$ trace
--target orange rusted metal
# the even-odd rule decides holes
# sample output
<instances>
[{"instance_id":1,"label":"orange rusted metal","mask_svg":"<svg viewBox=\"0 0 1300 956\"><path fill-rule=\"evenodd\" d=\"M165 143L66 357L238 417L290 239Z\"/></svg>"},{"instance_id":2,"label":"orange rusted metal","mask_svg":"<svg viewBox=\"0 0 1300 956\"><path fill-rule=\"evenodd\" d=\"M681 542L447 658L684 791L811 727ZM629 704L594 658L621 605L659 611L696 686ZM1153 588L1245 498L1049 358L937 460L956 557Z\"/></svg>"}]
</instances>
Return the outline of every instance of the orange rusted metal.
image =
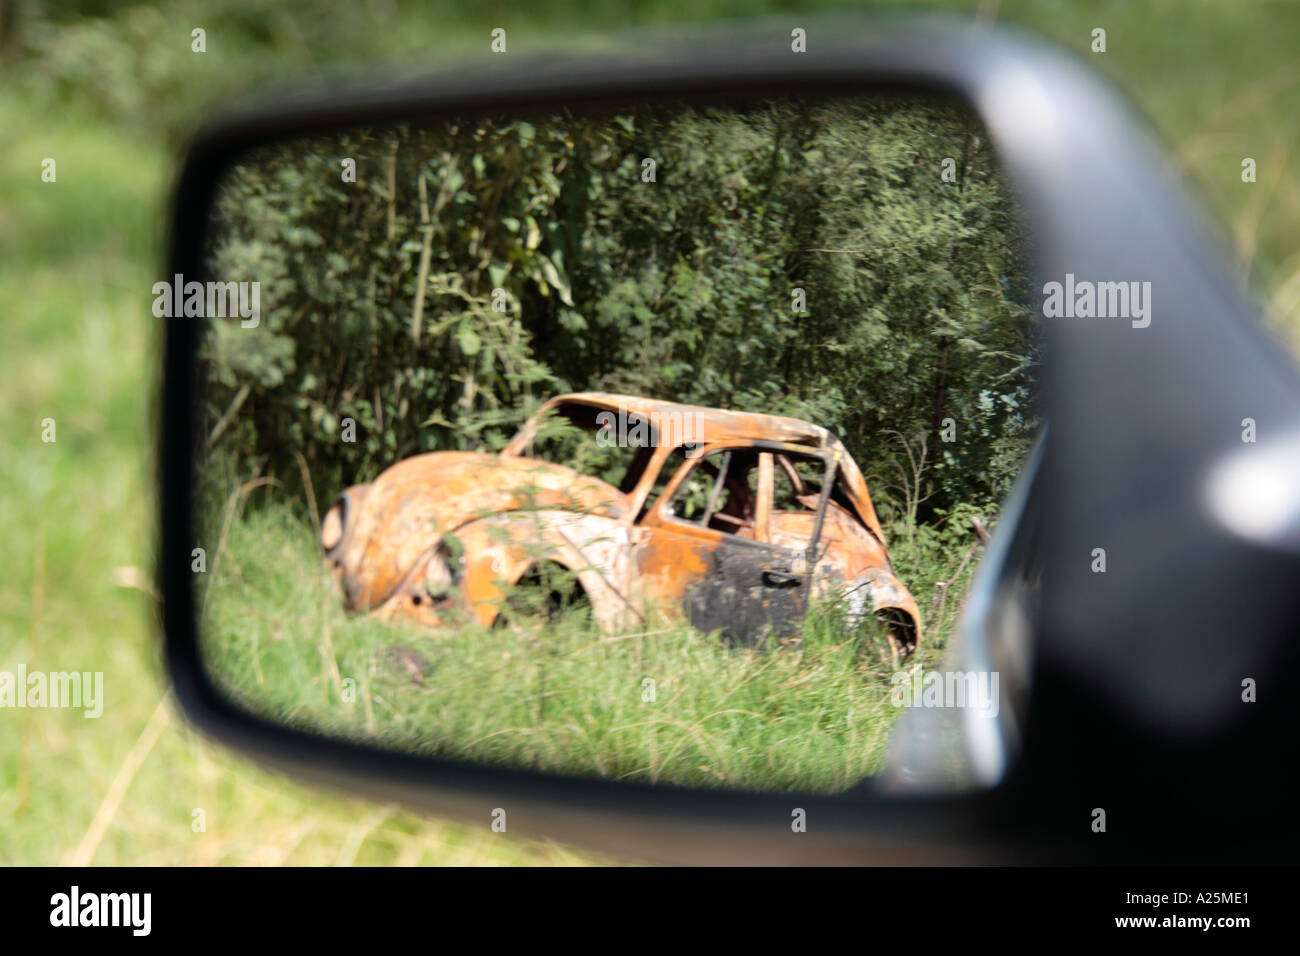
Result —
<instances>
[{"instance_id":1,"label":"orange rusted metal","mask_svg":"<svg viewBox=\"0 0 1300 956\"><path fill-rule=\"evenodd\" d=\"M322 523L322 541L349 608L437 627L474 622L486 626L497 620L513 586L544 563L567 569L589 600L596 623L608 633L635 626L655 609L741 641L796 626L811 598L844 600L853 621L873 613L889 619L896 652L910 653L920 640L920 615L914 600L893 572L884 538L861 471L841 443L824 428L796 419L602 393L573 393L547 401L498 456L464 451L421 454L397 463L368 484L353 486L340 495ZM628 445L640 449L620 488L559 463L529 456L543 426L555 414L588 429L609 427L614 417L634 423Z\"/></svg>"}]
</instances>

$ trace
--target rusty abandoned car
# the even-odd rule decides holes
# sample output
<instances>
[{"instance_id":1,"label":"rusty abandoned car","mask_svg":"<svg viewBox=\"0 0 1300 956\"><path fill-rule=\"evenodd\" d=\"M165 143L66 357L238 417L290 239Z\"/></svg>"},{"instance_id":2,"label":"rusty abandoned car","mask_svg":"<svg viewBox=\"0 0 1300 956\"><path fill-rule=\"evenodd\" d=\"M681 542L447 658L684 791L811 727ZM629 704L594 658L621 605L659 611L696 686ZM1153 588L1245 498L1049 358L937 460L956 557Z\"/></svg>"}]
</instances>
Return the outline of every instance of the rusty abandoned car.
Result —
<instances>
[{"instance_id":1,"label":"rusty abandoned car","mask_svg":"<svg viewBox=\"0 0 1300 956\"><path fill-rule=\"evenodd\" d=\"M415 455L392 466L370 483L354 485L341 494L322 522L322 543L348 608L437 627L465 621L487 626L500 620L515 587L545 569L557 569L577 585L601 631L612 633L639 626L657 609L669 620L685 618L696 628L742 643L795 634L811 599L842 600L847 622L856 627L883 620L894 656L911 654L920 639L920 617L915 601L895 575L864 477L842 444L823 427L793 418L715 409L613 394L577 393L550 398L497 455L456 450Z\"/></svg>"}]
</instances>

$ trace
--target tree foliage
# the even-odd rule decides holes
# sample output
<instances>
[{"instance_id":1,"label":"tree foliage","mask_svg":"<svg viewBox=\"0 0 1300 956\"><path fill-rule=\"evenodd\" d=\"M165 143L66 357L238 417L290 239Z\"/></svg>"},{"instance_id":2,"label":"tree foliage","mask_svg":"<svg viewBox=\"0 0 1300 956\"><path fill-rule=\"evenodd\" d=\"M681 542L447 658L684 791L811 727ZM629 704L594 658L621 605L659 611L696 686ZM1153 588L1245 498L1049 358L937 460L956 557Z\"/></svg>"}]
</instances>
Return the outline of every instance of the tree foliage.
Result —
<instances>
[{"instance_id":1,"label":"tree foliage","mask_svg":"<svg viewBox=\"0 0 1300 956\"><path fill-rule=\"evenodd\" d=\"M983 131L966 111L947 102L871 99L816 102L766 101L743 108L640 107L612 117L566 114L365 131L266 148L229 171L210 230L210 279L261 281L262 321L256 330L217 320L204 348L211 367L207 426L229 419L216 445L247 477L258 472L293 481L300 450L321 487L368 479L398 459L420 451L460 448L497 449L542 400L562 391L603 390L803 418L839 434L865 471L888 489L925 444L922 515L964 503L988 504L1003 495L1035 426L1031 372L1036 360L1016 214ZM341 441L340 421L356 421L356 442ZM356 162L356 183L342 181L343 159Z\"/></svg>"}]
</instances>

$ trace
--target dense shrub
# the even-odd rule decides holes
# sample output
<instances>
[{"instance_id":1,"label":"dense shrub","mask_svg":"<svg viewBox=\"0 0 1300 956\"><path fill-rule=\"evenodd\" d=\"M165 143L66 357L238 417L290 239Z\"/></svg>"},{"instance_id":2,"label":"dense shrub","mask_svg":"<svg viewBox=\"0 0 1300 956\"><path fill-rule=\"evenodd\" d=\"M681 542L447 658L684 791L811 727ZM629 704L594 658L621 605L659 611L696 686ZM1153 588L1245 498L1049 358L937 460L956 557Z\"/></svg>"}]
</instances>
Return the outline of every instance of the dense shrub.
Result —
<instances>
[{"instance_id":1,"label":"dense shrub","mask_svg":"<svg viewBox=\"0 0 1300 956\"><path fill-rule=\"evenodd\" d=\"M605 390L805 418L831 428L911 519L965 502L983 506L1003 494L1034 426L1029 373L1035 360L1015 217L988 143L968 113L948 104L875 100L825 103L763 102L743 112L677 106L633 109L615 118L565 115L372 131L279 146L249 157L227 177L212 230L212 278L262 281L262 325L254 331L216 322L207 349L212 371L208 427L227 419L217 445L246 478L261 472L296 481L295 449L303 453L319 487L367 479L400 458L421 450L499 447L541 400L566 390ZM356 442L340 441L340 421L357 423ZM356 159L356 183L342 181L342 159ZM940 442L941 422L954 419L957 441ZM792 310L793 290L804 289L806 315ZM654 160L655 181L643 181L644 160ZM956 182L940 175L951 159Z\"/></svg>"}]
</instances>

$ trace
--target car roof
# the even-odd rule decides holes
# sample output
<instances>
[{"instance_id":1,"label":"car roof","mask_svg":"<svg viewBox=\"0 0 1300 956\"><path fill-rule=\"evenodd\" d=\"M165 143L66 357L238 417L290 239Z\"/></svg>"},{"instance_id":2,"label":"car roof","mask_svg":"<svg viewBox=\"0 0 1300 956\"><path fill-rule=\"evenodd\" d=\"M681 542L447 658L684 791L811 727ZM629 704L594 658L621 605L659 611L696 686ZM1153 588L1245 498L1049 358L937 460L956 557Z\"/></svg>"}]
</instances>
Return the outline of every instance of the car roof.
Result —
<instances>
[{"instance_id":1,"label":"car roof","mask_svg":"<svg viewBox=\"0 0 1300 956\"><path fill-rule=\"evenodd\" d=\"M740 440L772 441L804 445L819 451L829 449L834 442L833 436L823 427L791 417L720 409L642 397L600 392L579 392L556 396L545 403L539 413L566 404L584 404L610 411L639 415L647 419L659 429L690 427L693 444L710 444Z\"/></svg>"}]
</instances>

